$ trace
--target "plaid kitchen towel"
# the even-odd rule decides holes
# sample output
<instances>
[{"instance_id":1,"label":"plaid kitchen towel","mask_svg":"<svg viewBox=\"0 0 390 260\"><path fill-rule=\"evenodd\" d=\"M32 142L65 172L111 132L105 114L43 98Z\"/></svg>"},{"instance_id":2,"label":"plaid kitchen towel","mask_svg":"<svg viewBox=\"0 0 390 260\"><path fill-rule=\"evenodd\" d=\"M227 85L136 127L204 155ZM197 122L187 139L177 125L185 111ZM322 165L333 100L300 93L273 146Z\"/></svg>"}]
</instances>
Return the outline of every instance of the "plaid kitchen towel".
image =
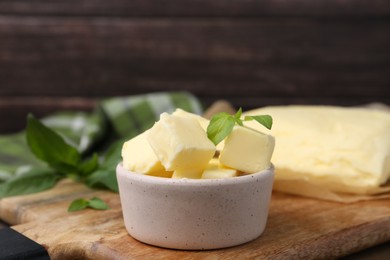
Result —
<instances>
[{"instance_id":1,"label":"plaid kitchen towel","mask_svg":"<svg viewBox=\"0 0 390 260\"><path fill-rule=\"evenodd\" d=\"M133 137L151 127L158 119L160 114L164 112L172 112L177 108L181 108L187 111L199 114L203 113L201 104L197 98L191 94L186 92L164 92L121 97L109 98L101 101L95 111L91 113L81 112L59 112L43 119L43 123L59 133L70 144L78 149L82 154L86 155L95 149L99 149L98 144L104 143L107 145L117 140L125 140ZM16 175L22 174L32 167L41 167L46 165L34 157L29 150L25 138L25 132L0 136L0 183L4 182Z\"/></svg>"}]
</instances>

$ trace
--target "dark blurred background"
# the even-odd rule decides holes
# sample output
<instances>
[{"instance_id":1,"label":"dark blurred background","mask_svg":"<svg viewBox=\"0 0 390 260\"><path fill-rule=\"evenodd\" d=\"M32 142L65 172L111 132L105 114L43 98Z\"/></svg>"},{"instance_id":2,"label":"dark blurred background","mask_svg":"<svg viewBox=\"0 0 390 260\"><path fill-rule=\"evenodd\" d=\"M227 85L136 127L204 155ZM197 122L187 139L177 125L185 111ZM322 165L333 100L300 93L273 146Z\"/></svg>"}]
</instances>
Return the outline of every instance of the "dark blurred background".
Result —
<instances>
[{"instance_id":1,"label":"dark blurred background","mask_svg":"<svg viewBox=\"0 0 390 260\"><path fill-rule=\"evenodd\" d=\"M152 0L0 0L0 134L23 129L28 111L40 116L62 109L91 110L98 99L103 97L175 90L187 90L199 97L206 107L216 100L223 99L246 109L270 105L297 104L327 104L349 106L378 102L390 105L390 0L318 0L292 0L288 1L266 0L186 0L174 1Z\"/></svg>"}]
</instances>

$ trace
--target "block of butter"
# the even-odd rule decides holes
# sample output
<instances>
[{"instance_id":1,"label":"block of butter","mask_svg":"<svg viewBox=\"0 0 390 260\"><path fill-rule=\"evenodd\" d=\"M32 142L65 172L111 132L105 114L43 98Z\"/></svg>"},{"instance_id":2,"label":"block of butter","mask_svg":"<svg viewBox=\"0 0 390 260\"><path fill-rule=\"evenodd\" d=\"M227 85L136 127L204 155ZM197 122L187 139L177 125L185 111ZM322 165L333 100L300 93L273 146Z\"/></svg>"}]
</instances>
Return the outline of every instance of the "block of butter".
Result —
<instances>
[{"instance_id":1,"label":"block of butter","mask_svg":"<svg viewBox=\"0 0 390 260\"><path fill-rule=\"evenodd\" d=\"M183 117L196 119L204 130L205 131L207 132L207 128L209 124L210 120L207 119L199 115L194 114L178 108L171 114L174 115ZM221 151L224 145L224 141L223 141L219 143L216 148L219 151Z\"/></svg>"},{"instance_id":2,"label":"block of butter","mask_svg":"<svg viewBox=\"0 0 390 260\"><path fill-rule=\"evenodd\" d=\"M209 123L209 120L199 115L191 113L179 108L177 108L172 114L172 115L177 116L179 116L187 118L192 118L198 121L201 126L204 130L208 130L207 129Z\"/></svg>"},{"instance_id":3,"label":"block of butter","mask_svg":"<svg viewBox=\"0 0 390 260\"><path fill-rule=\"evenodd\" d=\"M196 119L189 117L185 117L173 115L166 113L161 113L159 121L155 123L153 127L147 132L147 139L155 154L164 167L168 171L177 171L178 174L174 175L173 177L180 175L180 177L185 177L185 171L191 172L188 177L191 178L195 170L203 171L212 157L214 156L216 149L215 145L207 138L207 134Z\"/></svg>"},{"instance_id":4,"label":"block of butter","mask_svg":"<svg viewBox=\"0 0 390 260\"><path fill-rule=\"evenodd\" d=\"M215 158L211 159L207 167L203 172L201 178L204 179L212 179L229 178L238 176L238 171L235 169L230 168L226 167L219 162L219 159Z\"/></svg>"},{"instance_id":5,"label":"block of butter","mask_svg":"<svg viewBox=\"0 0 390 260\"><path fill-rule=\"evenodd\" d=\"M122 149L123 167L128 170L133 172L145 174L149 174L153 175L159 172L164 172L165 170L159 160L150 146L146 138L147 134L149 130L146 131L131 139L123 144Z\"/></svg>"},{"instance_id":6,"label":"block of butter","mask_svg":"<svg viewBox=\"0 0 390 260\"><path fill-rule=\"evenodd\" d=\"M205 169L201 168L195 168L191 169L178 169L174 171L171 177L172 178L181 178L196 179L200 179L202 176L203 170Z\"/></svg>"},{"instance_id":7,"label":"block of butter","mask_svg":"<svg viewBox=\"0 0 390 260\"><path fill-rule=\"evenodd\" d=\"M268 114L272 116L274 123L270 133L276 138L277 142L272 160L276 169L275 180L303 180L328 189L335 192L354 194L375 194L379 186L388 182L390 175L390 113L366 108L347 108L328 106L276 106L260 108L247 112L243 115L255 115ZM251 121L246 124L265 132L263 127Z\"/></svg>"},{"instance_id":8,"label":"block of butter","mask_svg":"<svg viewBox=\"0 0 390 260\"><path fill-rule=\"evenodd\" d=\"M224 146L220 154L219 159L222 164L246 173L255 173L270 167L271 163L271 159L275 145L275 141L274 137L251 128L242 126L234 126L233 130L225 140Z\"/></svg>"}]
</instances>

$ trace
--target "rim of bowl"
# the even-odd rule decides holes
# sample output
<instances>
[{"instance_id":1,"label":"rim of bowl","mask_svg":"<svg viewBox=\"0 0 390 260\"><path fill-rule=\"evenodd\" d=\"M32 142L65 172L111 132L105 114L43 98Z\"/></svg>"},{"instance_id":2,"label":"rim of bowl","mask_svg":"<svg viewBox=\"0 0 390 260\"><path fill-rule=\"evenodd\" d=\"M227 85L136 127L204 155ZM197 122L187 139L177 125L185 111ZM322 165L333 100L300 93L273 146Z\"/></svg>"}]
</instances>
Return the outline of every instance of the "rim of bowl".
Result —
<instances>
[{"instance_id":1,"label":"rim of bowl","mask_svg":"<svg viewBox=\"0 0 390 260\"><path fill-rule=\"evenodd\" d=\"M142 174L134 172L124 169L121 161L116 168L116 172L124 177L124 178L136 180L151 184L177 185L190 186L199 186L197 185L206 186L214 186L234 184L240 183L251 182L255 179L259 179L261 180L274 175L274 170L275 168L273 164L268 168L258 172L229 178L209 179L200 179L178 178L167 178Z\"/></svg>"}]
</instances>

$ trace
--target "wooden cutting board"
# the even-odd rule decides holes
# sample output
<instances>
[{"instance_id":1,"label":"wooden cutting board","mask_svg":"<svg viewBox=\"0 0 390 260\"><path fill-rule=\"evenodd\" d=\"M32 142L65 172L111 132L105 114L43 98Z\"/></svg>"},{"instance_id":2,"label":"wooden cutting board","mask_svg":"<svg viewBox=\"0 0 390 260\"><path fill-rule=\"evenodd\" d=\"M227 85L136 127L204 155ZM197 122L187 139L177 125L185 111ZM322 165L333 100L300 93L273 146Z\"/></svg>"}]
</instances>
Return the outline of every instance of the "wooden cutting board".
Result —
<instances>
[{"instance_id":1,"label":"wooden cutting board","mask_svg":"<svg viewBox=\"0 0 390 260\"><path fill-rule=\"evenodd\" d=\"M137 241L127 234L124 226L120 204L119 195L111 192L91 190L80 184L67 180L59 183L54 189L44 192L31 195L7 198L0 201L0 218L14 226L12 228L44 246L47 250L52 259L130 259L134 258L149 259L233 259L237 257L281 259L327 259L346 255L390 240L390 199L348 204L342 204L322 201L278 193L274 193L271 201L269 217L266 229L262 236L255 240L240 246L217 250L199 251L187 251L173 250L155 247ZM89 198L98 196L108 202L110 209L106 211L100 211L89 209L83 211L68 213L66 209L72 200L80 197Z\"/></svg>"}]
</instances>

